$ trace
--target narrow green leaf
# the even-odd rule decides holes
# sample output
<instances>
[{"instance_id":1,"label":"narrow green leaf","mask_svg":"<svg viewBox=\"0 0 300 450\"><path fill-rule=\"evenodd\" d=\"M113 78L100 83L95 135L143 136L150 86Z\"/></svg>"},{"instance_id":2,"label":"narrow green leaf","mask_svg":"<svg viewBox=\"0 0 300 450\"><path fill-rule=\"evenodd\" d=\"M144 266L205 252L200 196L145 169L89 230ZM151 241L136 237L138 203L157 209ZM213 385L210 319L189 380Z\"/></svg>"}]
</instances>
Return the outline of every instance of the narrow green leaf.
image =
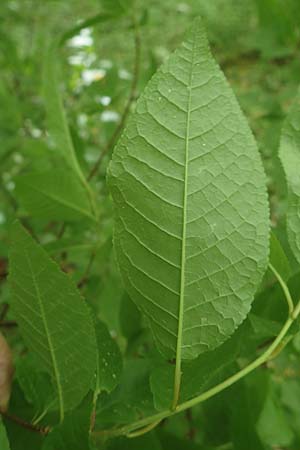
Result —
<instances>
[{"instance_id":1,"label":"narrow green leaf","mask_svg":"<svg viewBox=\"0 0 300 450\"><path fill-rule=\"evenodd\" d=\"M59 59L58 54L58 45L55 40L45 53L44 60L44 92L46 104L48 123L49 129L57 148L67 164L74 172L78 177L89 196L92 208L94 209L93 194L83 172L77 159L62 100L60 92L59 79L59 70L58 63Z\"/></svg>"},{"instance_id":2,"label":"narrow green leaf","mask_svg":"<svg viewBox=\"0 0 300 450\"><path fill-rule=\"evenodd\" d=\"M104 390L109 393L117 386L120 380L123 365L121 352L117 344L110 334L104 322L98 320L95 325L98 350L97 390L99 393Z\"/></svg>"},{"instance_id":3,"label":"narrow green leaf","mask_svg":"<svg viewBox=\"0 0 300 450\"><path fill-rule=\"evenodd\" d=\"M12 294L11 305L25 342L29 349L34 352L42 368L50 374L54 382L59 403L60 413L62 419L65 411L74 408L82 399L89 389L95 369L96 359L96 343L94 329L89 310L72 280L54 263L43 249L32 238L19 223L15 223L12 228L12 243L10 255L10 274L9 278Z\"/></svg>"},{"instance_id":4,"label":"narrow green leaf","mask_svg":"<svg viewBox=\"0 0 300 450\"><path fill-rule=\"evenodd\" d=\"M21 176L16 179L16 193L17 197L23 206L32 217L43 218L49 220L78 221L87 218L94 220L94 218L86 191L74 173L63 169L54 169L49 171L32 173Z\"/></svg>"},{"instance_id":5,"label":"narrow green leaf","mask_svg":"<svg viewBox=\"0 0 300 450\"><path fill-rule=\"evenodd\" d=\"M9 442L7 437L6 430L3 424L1 417L0 418L0 449L3 450L10 450Z\"/></svg>"},{"instance_id":6,"label":"narrow green leaf","mask_svg":"<svg viewBox=\"0 0 300 450\"><path fill-rule=\"evenodd\" d=\"M247 315L255 292L266 269L268 257L269 224L265 177L256 144L248 125L226 80L210 53L202 22L197 19L185 41L153 77L138 101L136 111L131 117L115 151L109 170L109 182L115 205L115 225L114 244L121 272L129 294L147 317L159 348L168 357L176 357L178 375L181 358L190 359L218 346L230 336Z\"/></svg>"},{"instance_id":7,"label":"narrow green leaf","mask_svg":"<svg viewBox=\"0 0 300 450\"><path fill-rule=\"evenodd\" d=\"M279 156L281 160L286 176L288 189L288 200L287 223L287 227L289 242L292 250L298 262L300 262L300 177L299 173L300 161L300 92L294 102L284 124L281 137Z\"/></svg>"}]
</instances>

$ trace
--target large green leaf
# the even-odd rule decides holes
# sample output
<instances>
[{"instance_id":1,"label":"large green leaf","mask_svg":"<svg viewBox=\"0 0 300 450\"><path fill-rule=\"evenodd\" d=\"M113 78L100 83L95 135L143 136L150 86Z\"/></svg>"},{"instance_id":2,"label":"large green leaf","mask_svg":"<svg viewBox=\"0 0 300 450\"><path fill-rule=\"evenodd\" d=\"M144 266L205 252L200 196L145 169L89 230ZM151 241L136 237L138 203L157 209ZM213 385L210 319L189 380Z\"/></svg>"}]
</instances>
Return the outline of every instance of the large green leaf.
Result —
<instances>
[{"instance_id":1,"label":"large green leaf","mask_svg":"<svg viewBox=\"0 0 300 450\"><path fill-rule=\"evenodd\" d=\"M282 131L279 155L286 175L288 188L288 200L287 223L287 227L289 242L292 250L299 263L300 261L300 173L299 169L300 165L300 93L299 93L287 117Z\"/></svg>"},{"instance_id":2,"label":"large green leaf","mask_svg":"<svg viewBox=\"0 0 300 450\"><path fill-rule=\"evenodd\" d=\"M269 225L265 177L255 141L233 94L210 52L202 23L197 19L185 41L152 78L138 102L135 114L131 118L115 150L109 170L109 182L115 205L115 228L114 241L118 262L129 294L146 315L160 350L168 356L189 359L218 346L230 336L247 315L255 292L267 265Z\"/></svg>"},{"instance_id":3,"label":"large green leaf","mask_svg":"<svg viewBox=\"0 0 300 450\"><path fill-rule=\"evenodd\" d=\"M71 278L61 271L55 262L53 262L47 254L30 236L18 222L12 226L12 243L10 257L10 274L9 278L12 294L11 305L26 344L35 354L42 368L50 374L55 384L62 419L66 410L74 408L82 399L89 389L95 371L96 357L96 342L94 328L88 307L84 302Z\"/></svg>"},{"instance_id":4,"label":"large green leaf","mask_svg":"<svg viewBox=\"0 0 300 450\"><path fill-rule=\"evenodd\" d=\"M57 169L44 172L29 173L16 179L16 193L19 200L31 216L53 220L76 221L81 220L84 218L94 219L91 208L88 196L82 185L73 172L61 169Z\"/></svg>"}]
</instances>

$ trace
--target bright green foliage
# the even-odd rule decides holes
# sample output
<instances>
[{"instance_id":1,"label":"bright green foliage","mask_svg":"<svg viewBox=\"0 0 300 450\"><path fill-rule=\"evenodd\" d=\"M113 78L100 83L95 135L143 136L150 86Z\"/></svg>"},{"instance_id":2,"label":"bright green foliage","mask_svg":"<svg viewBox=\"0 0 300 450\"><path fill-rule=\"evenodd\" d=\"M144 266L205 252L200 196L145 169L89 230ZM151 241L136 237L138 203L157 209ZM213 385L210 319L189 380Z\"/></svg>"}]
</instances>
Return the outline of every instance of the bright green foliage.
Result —
<instances>
[{"instance_id":1,"label":"bright green foliage","mask_svg":"<svg viewBox=\"0 0 300 450\"><path fill-rule=\"evenodd\" d=\"M283 165L286 176L289 191L287 219L287 228L290 245L299 263L300 261L300 178L299 174L300 160L300 95L298 95L292 106L289 114L285 122L282 133L280 147L280 158Z\"/></svg>"},{"instance_id":2,"label":"bright green foliage","mask_svg":"<svg viewBox=\"0 0 300 450\"><path fill-rule=\"evenodd\" d=\"M0 0L0 64L0 335L0 401L11 393L8 409L0 414L0 450L300 450L300 266L300 162L299 153L300 15L299 0L73 0L69 2ZM11 381L11 353L15 372Z\"/></svg>"},{"instance_id":3,"label":"bright green foliage","mask_svg":"<svg viewBox=\"0 0 300 450\"><path fill-rule=\"evenodd\" d=\"M56 145L59 151L67 164L72 168L79 178L84 182L84 176L78 162L67 121L67 120L59 88L59 68L57 56L57 49L55 45L45 54L44 81L44 89L46 100L49 127Z\"/></svg>"},{"instance_id":4,"label":"bright green foliage","mask_svg":"<svg viewBox=\"0 0 300 450\"><path fill-rule=\"evenodd\" d=\"M96 351L95 334L89 309L84 302L70 278L60 270L44 251L22 227L18 222L13 227L11 238L12 242L10 257L10 282L12 293L12 300L11 304L25 341L28 346L35 354L41 366L51 375L56 390L61 418L62 420L66 411L77 406L89 389L95 369L96 359Z\"/></svg>"},{"instance_id":5,"label":"bright green foliage","mask_svg":"<svg viewBox=\"0 0 300 450\"><path fill-rule=\"evenodd\" d=\"M160 350L172 356L180 351L183 359L195 358L198 354L216 347L229 337L246 316L259 282L266 268L268 253L268 208L263 170L252 134L223 75L211 56L202 23L197 19L185 41L154 76L137 103L136 112L131 118L115 151L109 172L109 181L115 204L115 248L121 271L130 295L147 316Z\"/></svg>"},{"instance_id":6,"label":"bright green foliage","mask_svg":"<svg viewBox=\"0 0 300 450\"><path fill-rule=\"evenodd\" d=\"M68 170L51 170L46 172L36 173L32 173L18 177L16 185L16 193L17 197L28 213L33 217L49 220L53 217L65 221L77 221L87 219L94 220L87 194L79 180L70 169Z\"/></svg>"}]
</instances>

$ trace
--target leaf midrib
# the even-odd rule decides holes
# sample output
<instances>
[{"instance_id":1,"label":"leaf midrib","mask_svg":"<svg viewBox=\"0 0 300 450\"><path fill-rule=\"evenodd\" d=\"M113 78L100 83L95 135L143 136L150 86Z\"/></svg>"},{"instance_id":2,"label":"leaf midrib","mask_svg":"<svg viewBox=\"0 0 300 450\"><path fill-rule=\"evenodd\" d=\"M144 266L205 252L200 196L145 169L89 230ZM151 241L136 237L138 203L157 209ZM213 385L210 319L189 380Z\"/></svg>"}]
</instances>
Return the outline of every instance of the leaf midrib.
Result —
<instances>
[{"instance_id":1,"label":"leaf midrib","mask_svg":"<svg viewBox=\"0 0 300 450\"><path fill-rule=\"evenodd\" d=\"M191 105L192 87L191 89L194 63L195 40L194 39L192 47L191 67L189 77L189 83L187 87L189 92L188 97L186 126L185 143L185 163L184 184L183 207L183 217L182 238L181 261L180 295L179 302L178 329L177 334L176 361L174 385L174 389L173 408L176 408L179 399L181 375L182 341L184 307L185 283L185 273L186 251L186 236L187 214L188 188L188 176L189 154L190 117L191 111Z\"/></svg>"},{"instance_id":2,"label":"leaf midrib","mask_svg":"<svg viewBox=\"0 0 300 450\"><path fill-rule=\"evenodd\" d=\"M41 295L39 287L37 283L33 269L31 264L30 257L25 249L26 260L27 259L31 274L37 298L42 320L44 327L49 348L51 358L53 366L58 395L59 402L60 416L60 420L62 423L64 416L64 405L62 389L61 381L56 358L54 348L48 326L44 309Z\"/></svg>"}]
</instances>

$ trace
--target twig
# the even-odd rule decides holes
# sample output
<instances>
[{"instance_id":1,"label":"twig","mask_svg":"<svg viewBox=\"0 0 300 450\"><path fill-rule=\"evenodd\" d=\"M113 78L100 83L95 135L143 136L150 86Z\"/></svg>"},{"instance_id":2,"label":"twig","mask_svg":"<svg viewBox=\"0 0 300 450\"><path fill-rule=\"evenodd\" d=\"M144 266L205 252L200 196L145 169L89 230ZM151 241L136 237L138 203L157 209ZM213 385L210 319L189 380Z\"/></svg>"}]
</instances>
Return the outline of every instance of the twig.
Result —
<instances>
[{"instance_id":1,"label":"twig","mask_svg":"<svg viewBox=\"0 0 300 450\"><path fill-rule=\"evenodd\" d=\"M96 256L96 251L97 250L93 249L90 255L90 257L85 271L82 277L77 284L77 286L80 290L87 282L89 277L89 274Z\"/></svg>"},{"instance_id":2,"label":"twig","mask_svg":"<svg viewBox=\"0 0 300 450\"><path fill-rule=\"evenodd\" d=\"M0 322L2 322L4 320L9 309L9 305L8 303L4 303L2 306L2 309L0 313Z\"/></svg>"},{"instance_id":3,"label":"twig","mask_svg":"<svg viewBox=\"0 0 300 450\"><path fill-rule=\"evenodd\" d=\"M0 328L14 328L18 326L17 322L13 321L2 321L1 319L0 324Z\"/></svg>"},{"instance_id":4,"label":"twig","mask_svg":"<svg viewBox=\"0 0 300 450\"><path fill-rule=\"evenodd\" d=\"M133 102L136 98L137 92L137 88L140 72L141 43L139 28L136 22L135 18L133 18L134 34L135 49L135 53L133 73L133 77L129 96L119 123L112 135L107 144L103 149L98 158L87 177L87 181L89 181L97 174L100 167L102 163L104 157L114 146L125 124Z\"/></svg>"},{"instance_id":5,"label":"twig","mask_svg":"<svg viewBox=\"0 0 300 450\"><path fill-rule=\"evenodd\" d=\"M5 418L28 430L38 433L45 436L51 431L51 428L47 426L48 427L44 427L38 426L26 421L15 415L7 412L1 411L1 415Z\"/></svg>"}]
</instances>

